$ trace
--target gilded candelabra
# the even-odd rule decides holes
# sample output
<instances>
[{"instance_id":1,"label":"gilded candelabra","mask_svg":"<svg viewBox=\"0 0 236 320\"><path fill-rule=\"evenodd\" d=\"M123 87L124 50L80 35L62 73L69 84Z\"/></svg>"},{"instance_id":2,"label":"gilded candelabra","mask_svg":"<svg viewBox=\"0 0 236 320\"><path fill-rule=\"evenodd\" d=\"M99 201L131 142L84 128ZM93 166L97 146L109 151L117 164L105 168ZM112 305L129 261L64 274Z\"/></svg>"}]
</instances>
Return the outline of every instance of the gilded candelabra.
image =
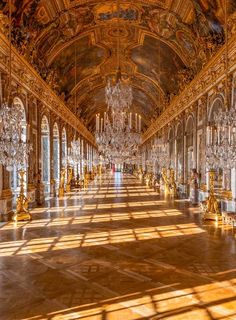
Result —
<instances>
[{"instance_id":1,"label":"gilded candelabra","mask_svg":"<svg viewBox=\"0 0 236 320\"><path fill-rule=\"evenodd\" d=\"M85 189L86 188L87 188L89 183L90 177L90 175L87 170L87 166L85 166L84 169L84 184L83 184Z\"/></svg>"},{"instance_id":2,"label":"gilded candelabra","mask_svg":"<svg viewBox=\"0 0 236 320\"><path fill-rule=\"evenodd\" d=\"M63 197L64 195L64 189L65 179L66 169L62 169L61 172L60 177L60 181L58 195L59 197Z\"/></svg>"},{"instance_id":3,"label":"gilded candelabra","mask_svg":"<svg viewBox=\"0 0 236 320\"><path fill-rule=\"evenodd\" d=\"M66 186L66 192L70 192L71 190L71 184L73 177L73 170L70 166L68 169L68 176Z\"/></svg>"},{"instance_id":4,"label":"gilded candelabra","mask_svg":"<svg viewBox=\"0 0 236 320\"><path fill-rule=\"evenodd\" d=\"M170 176L169 180L170 188L170 194L175 197L177 197L178 196L177 187L175 179L175 173L174 169L170 169Z\"/></svg>"},{"instance_id":5,"label":"gilded candelabra","mask_svg":"<svg viewBox=\"0 0 236 320\"><path fill-rule=\"evenodd\" d=\"M167 170L166 168L162 168L162 179L164 186L164 192L166 195L170 194L170 190L168 178L167 174Z\"/></svg>"},{"instance_id":6,"label":"gilded candelabra","mask_svg":"<svg viewBox=\"0 0 236 320\"><path fill-rule=\"evenodd\" d=\"M98 170L99 176L102 176L102 165L100 163L99 166Z\"/></svg>"},{"instance_id":7,"label":"gilded candelabra","mask_svg":"<svg viewBox=\"0 0 236 320\"><path fill-rule=\"evenodd\" d=\"M209 220L213 220L217 221L222 220L222 217L221 212L219 206L219 204L215 195L214 188L215 171L211 170L209 174L210 176L210 191L209 196L203 204L204 218L205 219Z\"/></svg>"},{"instance_id":8,"label":"gilded candelabra","mask_svg":"<svg viewBox=\"0 0 236 320\"><path fill-rule=\"evenodd\" d=\"M18 221L31 220L32 218L28 208L29 202L28 198L25 196L24 191L24 178L25 172L24 170L20 170L19 172L20 178L20 192L17 198L16 203L16 210L13 216L13 221Z\"/></svg>"}]
</instances>

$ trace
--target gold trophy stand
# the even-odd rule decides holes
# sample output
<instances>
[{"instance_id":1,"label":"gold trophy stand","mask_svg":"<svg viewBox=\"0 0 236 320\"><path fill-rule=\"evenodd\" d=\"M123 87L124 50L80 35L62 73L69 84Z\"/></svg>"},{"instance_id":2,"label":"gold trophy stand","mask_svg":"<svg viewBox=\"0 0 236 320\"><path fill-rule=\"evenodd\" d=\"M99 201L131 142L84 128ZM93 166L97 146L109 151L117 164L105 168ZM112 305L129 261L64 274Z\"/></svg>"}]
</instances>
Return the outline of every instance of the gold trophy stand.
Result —
<instances>
[{"instance_id":1,"label":"gold trophy stand","mask_svg":"<svg viewBox=\"0 0 236 320\"><path fill-rule=\"evenodd\" d=\"M222 221L222 216L221 212L219 208L219 204L215 195L214 190L214 183L215 173L212 169L209 174L210 174L210 192L209 197L208 197L203 205L204 217L202 217L206 220Z\"/></svg>"},{"instance_id":2,"label":"gold trophy stand","mask_svg":"<svg viewBox=\"0 0 236 320\"><path fill-rule=\"evenodd\" d=\"M29 202L28 198L25 196L24 191L24 178L25 172L24 170L20 170L19 172L20 178L20 192L17 198L16 203L16 210L14 214L13 215L13 221L17 222L20 221L31 220L32 218L28 208Z\"/></svg>"}]
</instances>

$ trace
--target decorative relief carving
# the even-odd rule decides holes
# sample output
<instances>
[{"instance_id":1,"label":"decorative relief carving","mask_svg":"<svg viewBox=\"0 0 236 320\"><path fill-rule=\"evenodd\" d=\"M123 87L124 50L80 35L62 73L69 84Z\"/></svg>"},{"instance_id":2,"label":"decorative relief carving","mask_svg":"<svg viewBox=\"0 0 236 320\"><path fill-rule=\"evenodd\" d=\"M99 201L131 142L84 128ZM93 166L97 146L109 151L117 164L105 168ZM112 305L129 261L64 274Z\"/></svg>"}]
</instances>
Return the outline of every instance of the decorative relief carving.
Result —
<instances>
[{"instance_id":1,"label":"decorative relief carving","mask_svg":"<svg viewBox=\"0 0 236 320\"><path fill-rule=\"evenodd\" d=\"M169 106L159 117L147 130L143 135L143 143L146 141L159 130L166 125L179 114L187 108L188 108L195 102L197 98L203 95L218 82L220 77L225 76L225 66L224 62L225 56L225 47L222 47L219 51L207 66L199 73L191 84L185 88L185 89ZM235 57L236 55L236 33L232 39L231 39L229 47L229 55ZM230 58L230 64L231 72L236 71L236 66Z\"/></svg>"},{"instance_id":2,"label":"decorative relief carving","mask_svg":"<svg viewBox=\"0 0 236 320\"><path fill-rule=\"evenodd\" d=\"M93 136L79 120L66 106L55 94L51 89L37 74L32 68L13 48L14 62L13 76L21 86L25 88L37 98L45 105L56 114L62 118L63 120L67 122L84 136L84 138L91 142L93 144L95 144L95 140ZM3 56L3 59L0 60L0 66L3 70L8 68L5 52L9 46L8 42L4 36L0 33L0 57Z\"/></svg>"}]
</instances>

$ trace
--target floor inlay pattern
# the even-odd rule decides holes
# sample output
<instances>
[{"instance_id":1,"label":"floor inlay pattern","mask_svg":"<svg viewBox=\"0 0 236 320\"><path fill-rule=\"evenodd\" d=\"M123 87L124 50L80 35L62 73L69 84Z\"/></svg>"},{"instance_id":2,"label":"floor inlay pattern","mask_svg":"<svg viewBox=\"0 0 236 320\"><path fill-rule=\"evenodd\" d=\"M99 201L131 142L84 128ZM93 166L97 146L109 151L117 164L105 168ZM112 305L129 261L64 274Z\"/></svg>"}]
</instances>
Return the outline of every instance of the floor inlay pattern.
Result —
<instances>
[{"instance_id":1,"label":"floor inlay pattern","mask_svg":"<svg viewBox=\"0 0 236 320\"><path fill-rule=\"evenodd\" d=\"M132 176L117 173L113 175L107 175L91 184L88 190L71 192L63 198L47 201L45 206L32 211L33 218L32 222L10 223L0 224L0 320L63 320L81 319L86 320L116 320L167 319L171 320L236 319L236 234L232 228L202 221L197 208L191 208L188 202L183 200L163 199L152 190L142 185Z\"/></svg>"}]
</instances>

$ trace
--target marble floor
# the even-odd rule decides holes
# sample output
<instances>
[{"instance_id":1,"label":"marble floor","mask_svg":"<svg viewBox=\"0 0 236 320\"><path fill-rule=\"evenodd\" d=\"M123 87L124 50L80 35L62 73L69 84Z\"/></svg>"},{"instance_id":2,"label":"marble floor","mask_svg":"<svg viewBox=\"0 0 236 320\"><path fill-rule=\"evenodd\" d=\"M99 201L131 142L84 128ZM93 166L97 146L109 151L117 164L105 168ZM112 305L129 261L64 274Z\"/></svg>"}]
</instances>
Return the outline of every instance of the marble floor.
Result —
<instances>
[{"instance_id":1,"label":"marble floor","mask_svg":"<svg viewBox=\"0 0 236 320\"><path fill-rule=\"evenodd\" d=\"M200 217L198 208L191 207L187 201L179 200L163 199L152 190L142 185L133 176L118 174L108 175L90 185L89 190L72 192L63 198L48 201L44 207L32 210L33 220L29 222L0 224L0 320L31 320L54 319L110 320L170 319L168 320L236 319L236 234L231 227L216 225L210 222L203 222Z\"/></svg>"}]
</instances>

